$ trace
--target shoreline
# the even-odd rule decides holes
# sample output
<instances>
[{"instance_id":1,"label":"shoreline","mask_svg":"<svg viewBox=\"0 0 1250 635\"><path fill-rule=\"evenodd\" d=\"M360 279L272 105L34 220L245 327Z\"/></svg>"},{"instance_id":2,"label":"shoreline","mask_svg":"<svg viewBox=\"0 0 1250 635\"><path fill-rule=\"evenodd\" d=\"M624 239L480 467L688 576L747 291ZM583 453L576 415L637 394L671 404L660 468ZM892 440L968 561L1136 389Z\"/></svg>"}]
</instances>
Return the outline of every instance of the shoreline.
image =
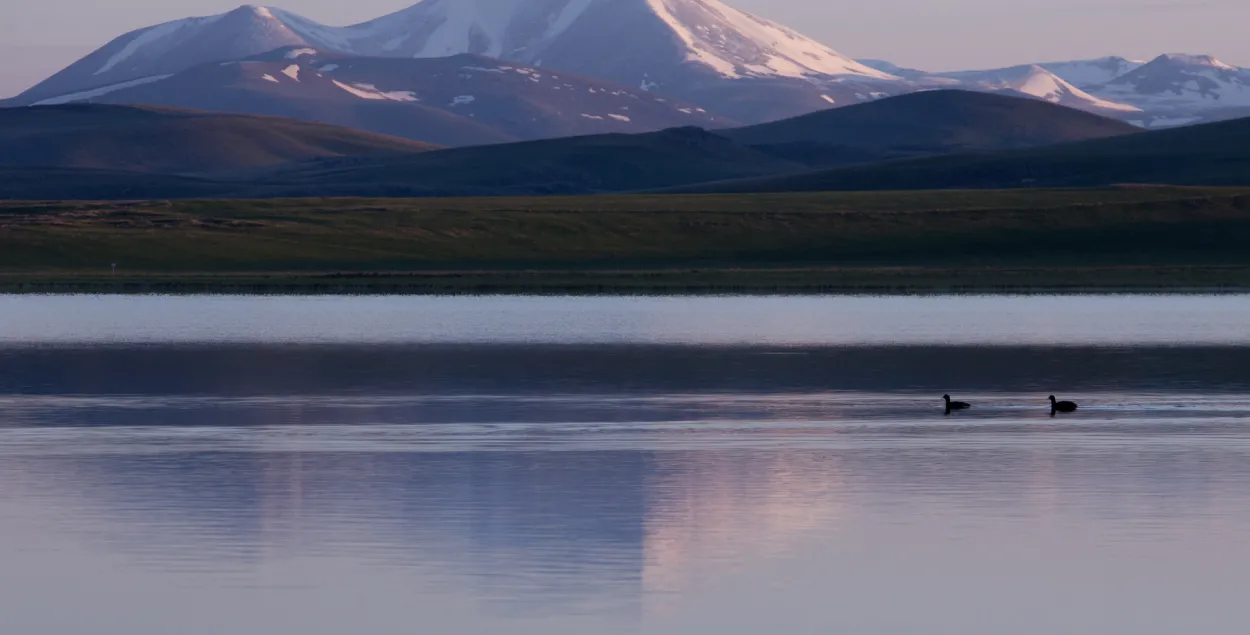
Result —
<instances>
[{"instance_id":1,"label":"shoreline","mask_svg":"<svg viewBox=\"0 0 1250 635\"><path fill-rule=\"evenodd\" d=\"M1250 293L1250 266L1194 266L1148 267L852 267L632 269L603 270L459 270L396 272L302 272L172 273L0 272L0 294L156 294L179 295L224 294L269 295L562 295L611 296L644 295L778 295L1101 294L1163 293L1180 294Z\"/></svg>"}]
</instances>

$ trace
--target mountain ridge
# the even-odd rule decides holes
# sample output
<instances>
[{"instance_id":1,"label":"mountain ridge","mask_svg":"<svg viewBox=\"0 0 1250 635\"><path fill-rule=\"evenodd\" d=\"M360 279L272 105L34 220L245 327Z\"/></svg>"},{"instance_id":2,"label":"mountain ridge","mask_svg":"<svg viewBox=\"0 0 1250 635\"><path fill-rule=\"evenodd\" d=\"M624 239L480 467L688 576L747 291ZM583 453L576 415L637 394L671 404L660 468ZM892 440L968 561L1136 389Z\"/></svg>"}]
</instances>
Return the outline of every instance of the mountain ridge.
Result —
<instances>
[{"instance_id":1,"label":"mountain ridge","mask_svg":"<svg viewBox=\"0 0 1250 635\"><path fill-rule=\"evenodd\" d=\"M725 127L736 123L712 116L700 107L597 79L531 68L470 54L439 58L377 58L325 52L305 47L286 47L240 60L200 64L179 73L146 78L88 91L87 100L98 103L143 104L247 114L274 115L345 126L446 146L477 145L543 138L616 132L639 133L680 126ZM35 106L67 102L66 96L38 101Z\"/></svg>"},{"instance_id":2,"label":"mountain ridge","mask_svg":"<svg viewBox=\"0 0 1250 635\"><path fill-rule=\"evenodd\" d=\"M281 47L302 46L328 51L371 56L421 58L471 53L543 68L601 78L646 90L667 86L675 90L697 79L806 78L838 76L885 82L897 79L861 64L786 27L734 9L716 0L427 0L367 22L345 27L329 27L283 9L246 5L222 14L170 21L126 33L20 95L29 102L148 77L176 73L199 64L244 58Z\"/></svg>"},{"instance_id":3,"label":"mountain ridge","mask_svg":"<svg viewBox=\"0 0 1250 635\"><path fill-rule=\"evenodd\" d=\"M1250 70L1226 63L1211 55L1163 54L1147 61L1112 56L1092 59L1029 64L973 71L933 72L899 67L885 60L865 60L869 65L903 76L906 80L927 88L950 87L952 81L962 83L965 88L989 90L1014 90L1060 103L1098 113L1109 114L1143 127L1168 127L1238 118L1250 113ZM1039 69L1050 74L1052 78L1039 77Z\"/></svg>"}]
</instances>

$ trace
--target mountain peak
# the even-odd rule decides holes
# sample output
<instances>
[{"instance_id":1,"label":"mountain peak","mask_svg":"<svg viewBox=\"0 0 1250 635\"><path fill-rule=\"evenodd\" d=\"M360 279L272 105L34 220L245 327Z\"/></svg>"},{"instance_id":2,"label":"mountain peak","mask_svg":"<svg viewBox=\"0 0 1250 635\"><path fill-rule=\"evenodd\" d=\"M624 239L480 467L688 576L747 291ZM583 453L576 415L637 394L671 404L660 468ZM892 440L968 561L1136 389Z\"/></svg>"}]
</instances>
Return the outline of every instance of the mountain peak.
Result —
<instances>
[{"instance_id":1,"label":"mountain peak","mask_svg":"<svg viewBox=\"0 0 1250 635\"><path fill-rule=\"evenodd\" d=\"M670 75L673 69L650 66L663 60L668 67L694 65L724 77L753 77L847 75L884 80L895 79L890 75L861 64L786 27L733 8L717 0L427 0L387 16L339 31L351 42L352 52L403 57L435 57L463 53L475 53L531 65L607 77L633 85Z\"/></svg>"},{"instance_id":2,"label":"mountain peak","mask_svg":"<svg viewBox=\"0 0 1250 635\"><path fill-rule=\"evenodd\" d=\"M1149 63L1099 88L1101 93L1117 101L1137 105L1153 114L1153 119L1147 120L1147 125L1179 125L1198 122L1203 119L1203 111L1219 111L1229 109L1235 117L1237 109L1250 107L1250 70L1241 69L1225 63L1210 55L1166 54L1156 58Z\"/></svg>"},{"instance_id":3,"label":"mountain peak","mask_svg":"<svg viewBox=\"0 0 1250 635\"><path fill-rule=\"evenodd\" d=\"M1229 64L1223 62L1211 55L1204 54L1200 55L1171 53L1162 55L1156 58L1155 62L1166 63L1173 65L1196 66L1208 67L1220 70L1239 70L1238 68Z\"/></svg>"},{"instance_id":4,"label":"mountain peak","mask_svg":"<svg viewBox=\"0 0 1250 635\"><path fill-rule=\"evenodd\" d=\"M229 13L239 13L252 14L259 17L272 18L274 17L272 13L268 7L258 5L244 4Z\"/></svg>"},{"instance_id":5,"label":"mountain peak","mask_svg":"<svg viewBox=\"0 0 1250 635\"><path fill-rule=\"evenodd\" d=\"M1105 114L1110 113L1122 114L1139 111L1136 107L1099 98L1079 88L1056 73L1049 66L1071 66L1079 63L1071 62L1042 65L1033 64L993 70L956 73L948 75L968 84L983 90L1009 91L1057 104Z\"/></svg>"}]
</instances>

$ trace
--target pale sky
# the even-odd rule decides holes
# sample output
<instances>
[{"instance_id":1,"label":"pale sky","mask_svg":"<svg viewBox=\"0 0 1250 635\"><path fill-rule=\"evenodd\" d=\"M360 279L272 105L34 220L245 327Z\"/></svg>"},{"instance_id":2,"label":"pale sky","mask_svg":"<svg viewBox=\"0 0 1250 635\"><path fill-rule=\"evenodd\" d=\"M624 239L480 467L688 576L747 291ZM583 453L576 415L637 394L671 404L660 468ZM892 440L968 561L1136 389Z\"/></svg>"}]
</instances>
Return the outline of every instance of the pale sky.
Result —
<instances>
[{"instance_id":1,"label":"pale sky","mask_svg":"<svg viewBox=\"0 0 1250 635\"><path fill-rule=\"evenodd\" d=\"M909 0L727 0L731 5L786 24L850 56L887 59L901 65L929 70L959 70L1111 55L1147 59L1163 52L1211 53L1231 64L1250 67L1250 39L1245 36L1250 20L1250 0ZM0 97L15 94L126 31L177 18L221 13L242 4L241 0L0 0L4 8L0 29ZM331 25L345 25L376 17L411 5L413 0L281 0L274 5Z\"/></svg>"}]
</instances>

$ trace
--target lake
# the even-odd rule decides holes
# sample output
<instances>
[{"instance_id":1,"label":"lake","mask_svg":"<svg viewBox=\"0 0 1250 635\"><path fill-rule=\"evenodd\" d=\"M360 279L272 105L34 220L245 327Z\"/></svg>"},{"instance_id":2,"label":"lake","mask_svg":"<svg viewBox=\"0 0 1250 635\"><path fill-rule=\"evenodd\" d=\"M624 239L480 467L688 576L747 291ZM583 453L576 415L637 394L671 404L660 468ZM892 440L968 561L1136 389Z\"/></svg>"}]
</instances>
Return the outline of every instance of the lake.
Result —
<instances>
[{"instance_id":1,"label":"lake","mask_svg":"<svg viewBox=\"0 0 1250 635\"><path fill-rule=\"evenodd\" d=\"M17 296L0 296L0 628L8 634L339 634L343 633L692 634L818 633L987 635L1245 633L1250 617L1243 595L1250 556L1250 296L1024 296L595 298L447 297ZM1080 402L1078 413L1051 417L1046 396ZM946 417L940 396L947 392L975 407Z\"/></svg>"}]
</instances>

